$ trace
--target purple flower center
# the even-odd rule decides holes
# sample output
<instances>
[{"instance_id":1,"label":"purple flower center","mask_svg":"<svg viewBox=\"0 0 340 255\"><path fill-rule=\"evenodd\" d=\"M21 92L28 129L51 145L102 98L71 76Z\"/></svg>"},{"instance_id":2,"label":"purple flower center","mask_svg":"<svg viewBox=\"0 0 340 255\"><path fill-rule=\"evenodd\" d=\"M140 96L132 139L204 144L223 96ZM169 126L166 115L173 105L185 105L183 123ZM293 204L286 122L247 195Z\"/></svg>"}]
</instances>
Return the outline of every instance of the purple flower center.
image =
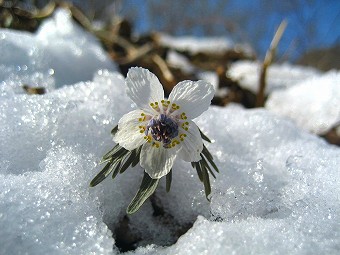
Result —
<instances>
[{"instance_id":1,"label":"purple flower center","mask_svg":"<svg viewBox=\"0 0 340 255\"><path fill-rule=\"evenodd\" d=\"M145 133L147 135L150 133L154 140L158 141L159 142L163 142L163 147L168 148L170 144L172 139L178 136L178 126L176 122L174 121L169 117L168 117L164 114L160 114L158 118L159 119L152 118L149 122L146 128Z\"/></svg>"}]
</instances>

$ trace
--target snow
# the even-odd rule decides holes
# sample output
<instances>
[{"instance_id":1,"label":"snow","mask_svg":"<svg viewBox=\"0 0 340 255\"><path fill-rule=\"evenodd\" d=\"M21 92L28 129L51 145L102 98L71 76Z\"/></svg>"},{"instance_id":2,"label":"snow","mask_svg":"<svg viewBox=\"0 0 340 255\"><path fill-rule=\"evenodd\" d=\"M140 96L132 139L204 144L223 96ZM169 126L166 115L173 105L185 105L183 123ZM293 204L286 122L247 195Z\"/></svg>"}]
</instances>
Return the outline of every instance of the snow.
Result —
<instances>
[{"instance_id":1,"label":"snow","mask_svg":"<svg viewBox=\"0 0 340 255\"><path fill-rule=\"evenodd\" d=\"M281 115L286 116L294 120L296 124L302 128L318 134L322 134L340 122L340 72L336 71L331 71L319 76L309 78L286 90L281 91L277 91L271 94L266 104L266 108Z\"/></svg>"},{"instance_id":2,"label":"snow","mask_svg":"<svg viewBox=\"0 0 340 255\"><path fill-rule=\"evenodd\" d=\"M286 63L281 64L271 64L267 70L267 82L266 93L269 94L276 90L285 89L290 87L308 78L315 76L320 75L320 72L313 68L308 67L296 66ZM231 66L227 72L227 75L231 78L238 81L241 86L257 94L259 81L259 76L261 68L261 63L252 61L238 61L231 65Z\"/></svg>"},{"instance_id":3,"label":"snow","mask_svg":"<svg viewBox=\"0 0 340 255\"><path fill-rule=\"evenodd\" d=\"M194 72L195 68L194 67L186 57L180 54L173 50L170 50L167 55L167 59L166 59L168 64L174 67L179 68L183 71L187 73L189 73Z\"/></svg>"},{"instance_id":4,"label":"snow","mask_svg":"<svg viewBox=\"0 0 340 255\"><path fill-rule=\"evenodd\" d=\"M340 102L340 73L334 70L327 73L322 73L312 68L292 65L287 63L282 64L273 64L268 68L267 79L267 91L268 99L265 106L267 109L279 115L290 118L301 128L314 133L319 134L325 133L340 122L340 112L339 108ZM240 82L241 86L251 91L256 94L258 89L259 76L261 66L259 62L244 61L240 61L233 64L227 73L231 78Z\"/></svg>"},{"instance_id":5,"label":"snow","mask_svg":"<svg viewBox=\"0 0 340 255\"><path fill-rule=\"evenodd\" d=\"M201 71L197 73L198 77L198 78L204 80L208 82L214 86L216 92L218 92L218 90L222 90L218 88L218 77L215 72L207 71Z\"/></svg>"},{"instance_id":6,"label":"snow","mask_svg":"<svg viewBox=\"0 0 340 255\"><path fill-rule=\"evenodd\" d=\"M167 59L166 60L169 65L180 69L184 72L189 74L192 73L196 73L199 79L204 80L210 83L214 86L215 90L218 90L218 78L216 74L216 72L208 71L204 71L200 69L193 66L187 58L183 55L173 50L170 50L167 55Z\"/></svg>"},{"instance_id":7,"label":"snow","mask_svg":"<svg viewBox=\"0 0 340 255\"><path fill-rule=\"evenodd\" d=\"M126 208L137 190L143 174L139 166L128 170L113 181L109 178L94 188L89 188L89 182L100 169L98 163L101 156L114 145L109 132L121 116L134 108L125 92L124 77L116 72L108 57L95 54L101 51L98 43L72 23L67 24L71 30L59 28L67 13L61 11L56 17L44 24L37 36L19 32L0 30L4 42L0 52L5 54L0 63L1 90L0 97L0 240L1 254L119 254L112 231L118 228L124 217ZM196 120L199 126L215 142L207 145L213 155L220 170L216 180L212 181L211 203L205 199L203 187L190 164L178 160L174 165L172 188L169 193L165 193L165 180L161 181L155 195L169 218L155 217L149 199L140 211L129 217L129 226L132 233L138 237L137 250L128 254L337 254L340 248L340 184L340 148L328 144L320 138L303 130L290 121L264 109L246 110L234 104L224 108L212 107ZM319 106L329 99L329 94L338 95L339 73L332 72L322 75L315 73L315 78L301 82L290 89L281 91L287 102L304 91L309 96L304 103L318 102ZM19 84L30 83L36 85L49 84L50 91L43 95L27 95L19 90ZM193 226L176 243L176 233L194 222ZM81 55L71 54L71 48L81 44L82 39L88 47L81 47ZM322 83L326 92L322 99L315 98ZM29 48L34 47L37 54L28 55ZM269 102L275 102L275 92ZM49 59L57 54L56 62ZM334 105L340 105L335 99Z\"/></svg>"},{"instance_id":8,"label":"snow","mask_svg":"<svg viewBox=\"0 0 340 255\"><path fill-rule=\"evenodd\" d=\"M69 13L64 10L60 10L55 13L53 18L43 23L36 34L3 29L0 30L0 54L1 58L0 67L0 81L2 81L0 89L0 93L17 93L22 90L18 85L25 84L32 86L43 86L50 90L52 90L66 84L73 84L79 81L92 80L94 71L101 69L116 70L116 66L110 61L105 52L97 41L95 37L88 33L73 23Z\"/></svg>"},{"instance_id":9,"label":"snow","mask_svg":"<svg viewBox=\"0 0 340 255\"><path fill-rule=\"evenodd\" d=\"M201 52L210 53L221 53L228 50L242 50L246 53L250 55L252 54L252 48L247 44L240 44L236 43L227 37L200 37L202 38L191 36L186 36L176 37L166 34L160 34L159 37L160 42L163 46L167 46L170 48L182 51L187 51L193 54Z\"/></svg>"}]
</instances>

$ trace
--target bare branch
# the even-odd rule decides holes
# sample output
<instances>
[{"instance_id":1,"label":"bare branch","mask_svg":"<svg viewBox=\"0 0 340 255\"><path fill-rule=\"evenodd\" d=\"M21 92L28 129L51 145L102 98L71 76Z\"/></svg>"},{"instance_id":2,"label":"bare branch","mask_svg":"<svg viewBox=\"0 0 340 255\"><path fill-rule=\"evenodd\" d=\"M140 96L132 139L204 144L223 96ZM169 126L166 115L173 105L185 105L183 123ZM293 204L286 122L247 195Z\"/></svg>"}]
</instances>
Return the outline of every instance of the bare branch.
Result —
<instances>
[{"instance_id":1,"label":"bare branch","mask_svg":"<svg viewBox=\"0 0 340 255\"><path fill-rule=\"evenodd\" d=\"M285 30L287 25L287 21L283 20L279 26L276 32L270 45L270 47L267 52L264 60L262 66L259 81L259 89L256 100L256 107L263 107L264 105L265 97L266 81L266 77L267 69L271 64L272 63L275 56L277 47L279 42L280 41Z\"/></svg>"}]
</instances>

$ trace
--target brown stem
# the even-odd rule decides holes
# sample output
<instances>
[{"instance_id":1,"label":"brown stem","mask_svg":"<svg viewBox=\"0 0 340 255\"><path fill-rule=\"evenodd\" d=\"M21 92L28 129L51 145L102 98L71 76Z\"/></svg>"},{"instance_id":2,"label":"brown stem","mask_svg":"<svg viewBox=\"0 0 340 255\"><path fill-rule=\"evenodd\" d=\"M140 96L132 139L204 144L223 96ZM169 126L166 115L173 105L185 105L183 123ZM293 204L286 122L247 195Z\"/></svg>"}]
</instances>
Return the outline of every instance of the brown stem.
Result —
<instances>
[{"instance_id":1,"label":"brown stem","mask_svg":"<svg viewBox=\"0 0 340 255\"><path fill-rule=\"evenodd\" d=\"M276 51L279 41L280 41L285 30L287 25L287 21L283 20L279 26L274 36L269 48L267 52L264 60L262 66L260 74L259 83L259 90L257 94L255 107L263 107L265 102L266 77L267 72L267 68L269 67L273 60L275 56Z\"/></svg>"}]
</instances>

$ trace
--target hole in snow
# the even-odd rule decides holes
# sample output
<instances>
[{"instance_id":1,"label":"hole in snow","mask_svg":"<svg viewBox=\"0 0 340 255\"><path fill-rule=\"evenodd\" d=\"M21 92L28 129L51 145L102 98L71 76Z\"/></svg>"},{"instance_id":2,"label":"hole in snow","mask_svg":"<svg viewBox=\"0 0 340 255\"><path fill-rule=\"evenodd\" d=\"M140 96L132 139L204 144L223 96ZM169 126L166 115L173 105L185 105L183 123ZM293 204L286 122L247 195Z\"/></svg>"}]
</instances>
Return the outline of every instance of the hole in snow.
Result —
<instances>
[{"instance_id":1,"label":"hole in snow","mask_svg":"<svg viewBox=\"0 0 340 255\"><path fill-rule=\"evenodd\" d=\"M120 220L118 224L111 224L107 222L106 223L108 227L112 232L115 240L115 244L121 252L125 252L134 250L140 246L145 246L150 244L154 244L160 246L169 246L175 243L179 237L186 233L193 225L195 218L192 222L184 224L180 224L176 219L163 208L161 201L157 196L157 192L150 197L151 209L147 211L147 217L142 217L136 213L136 215L124 215Z\"/></svg>"}]
</instances>

